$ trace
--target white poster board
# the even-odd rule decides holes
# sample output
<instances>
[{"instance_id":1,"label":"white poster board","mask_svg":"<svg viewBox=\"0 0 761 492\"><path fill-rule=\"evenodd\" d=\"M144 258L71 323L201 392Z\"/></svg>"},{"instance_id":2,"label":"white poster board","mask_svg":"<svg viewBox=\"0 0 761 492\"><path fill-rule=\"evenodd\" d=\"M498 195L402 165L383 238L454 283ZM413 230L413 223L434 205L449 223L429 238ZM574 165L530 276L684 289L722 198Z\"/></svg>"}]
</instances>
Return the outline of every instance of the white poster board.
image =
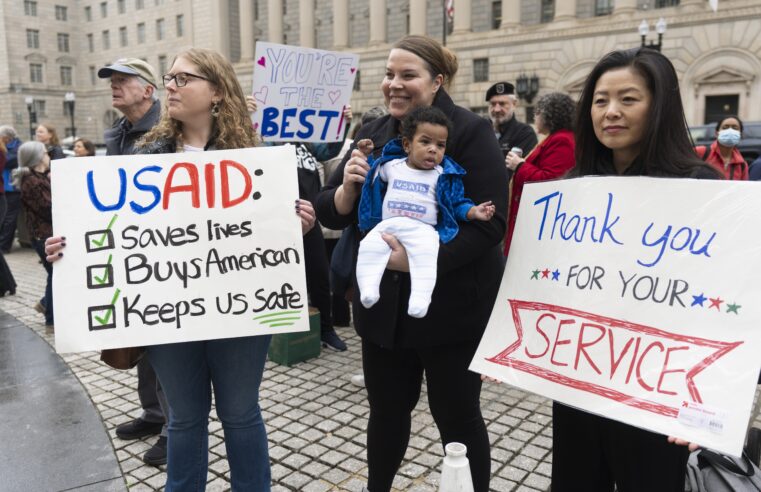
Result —
<instances>
[{"instance_id":1,"label":"white poster board","mask_svg":"<svg viewBox=\"0 0 761 492\"><path fill-rule=\"evenodd\" d=\"M349 103L359 63L359 55L262 42L257 42L253 76L253 96L257 104L257 110L253 116L253 124L264 141L334 142L343 140L347 122L343 115L343 111Z\"/></svg>"},{"instance_id":2,"label":"white poster board","mask_svg":"<svg viewBox=\"0 0 761 492\"><path fill-rule=\"evenodd\" d=\"M740 455L761 362L761 285L757 278L761 269L761 189L757 183L634 177L594 177L528 184L524 189L506 270L486 332L470 368L532 392L610 418L667 435L680 437L734 455Z\"/></svg>"},{"instance_id":3,"label":"white poster board","mask_svg":"<svg viewBox=\"0 0 761 492\"><path fill-rule=\"evenodd\" d=\"M53 161L51 172L54 233L67 237L63 258L54 264L53 278L56 350L61 353L308 330L307 296L300 220L293 210L298 196L294 149L291 145L279 147L170 154L79 158Z\"/></svg>"}]
</instances>

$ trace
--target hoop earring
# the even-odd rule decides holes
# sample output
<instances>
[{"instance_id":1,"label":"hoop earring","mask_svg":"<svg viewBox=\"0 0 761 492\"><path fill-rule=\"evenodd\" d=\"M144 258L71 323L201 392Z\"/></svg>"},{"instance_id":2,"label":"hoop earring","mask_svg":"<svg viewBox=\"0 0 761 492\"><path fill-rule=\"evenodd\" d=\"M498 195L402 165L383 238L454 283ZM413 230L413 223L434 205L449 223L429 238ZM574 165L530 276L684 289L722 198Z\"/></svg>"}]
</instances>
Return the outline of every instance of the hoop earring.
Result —
<instances>
[{"instance_id":1,"label":"hoop earring","mask_svg":"<svg viewBox=\"0 0 761 492\"><path fill-rule=\"evenodd\" d=\"M215 118L219 116L220 111L218 102L214 102L211 108L211 116Z\"/></svg>"}]
</instances>

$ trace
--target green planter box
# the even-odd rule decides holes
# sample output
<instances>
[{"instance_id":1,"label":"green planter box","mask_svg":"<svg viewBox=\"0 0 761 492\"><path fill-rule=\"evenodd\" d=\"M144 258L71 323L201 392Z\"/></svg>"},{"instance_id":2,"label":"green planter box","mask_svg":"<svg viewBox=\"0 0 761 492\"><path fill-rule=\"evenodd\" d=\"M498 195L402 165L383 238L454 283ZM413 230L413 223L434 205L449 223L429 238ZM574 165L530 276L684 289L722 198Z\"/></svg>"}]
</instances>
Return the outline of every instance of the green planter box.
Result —
<instances>
[{"instance_id":1,"label":"green planter box","mask_svg":"<svg viewBox=\"0 0 761 492\"><path fill-rule=\"evenodd\" d=\"M319 356L321 349L320 326L320 316L319 312L316 308L310 307L309 314L310 330L307 332L299 332L273 335L268 354L270 360L279 364L289 366Z\"/></svg>"}]
</instances>

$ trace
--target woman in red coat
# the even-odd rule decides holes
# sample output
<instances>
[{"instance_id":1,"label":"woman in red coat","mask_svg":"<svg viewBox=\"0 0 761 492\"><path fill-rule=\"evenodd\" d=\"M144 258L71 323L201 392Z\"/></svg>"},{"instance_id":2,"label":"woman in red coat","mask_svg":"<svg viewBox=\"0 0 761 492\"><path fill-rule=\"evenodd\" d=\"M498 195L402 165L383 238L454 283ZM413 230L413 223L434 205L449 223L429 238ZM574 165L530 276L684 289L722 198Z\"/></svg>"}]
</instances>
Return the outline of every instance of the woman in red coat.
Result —
<instances>
[{"instance_id":1,"label":"woman in red coat","mask_svg":"<svg viewBox=\"0 0 761 492\"><path fill-rule=\"evenodd\" d=\"M697 155L704 161L712 165L723 174L726 179L733 180L749 180L748 164L736 146L741 140L743 128L742 122L736 115L726 116L717 123L715 132L717 139L711 146L699 146L695 148Z\"/></svg>"},{"instance_id":2,"label":"woman in red coat","mask_svg":"<svg viewBox=\"0 0 761 492\"><path fill-rule=\"evenodd\" d=\"M512 190L509 206L508 226L505 239L504 254L508 255L523 187L526 182L543 181L559 178L575 166L574 149L573 120L577 104L567 95L556 91L542 96L537 102L535 110L535 123L538 133L549 135L524 159L510 151L505 160L507 168L513 171Z\"/></svg>"}]
</instances>

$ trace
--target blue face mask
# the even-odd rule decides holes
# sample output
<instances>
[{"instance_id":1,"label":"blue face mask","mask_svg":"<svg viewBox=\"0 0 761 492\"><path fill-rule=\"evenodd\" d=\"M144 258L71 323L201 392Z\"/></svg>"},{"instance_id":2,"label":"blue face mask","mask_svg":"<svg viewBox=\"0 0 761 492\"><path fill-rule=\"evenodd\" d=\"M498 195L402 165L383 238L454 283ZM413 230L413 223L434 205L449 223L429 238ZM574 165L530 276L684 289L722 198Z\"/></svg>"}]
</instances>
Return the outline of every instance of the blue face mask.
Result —
<instances>
[{"instance_id":1,"label":"blue face mask","mask_svg":"<svg viewBox=\"0 0 761 492\"><path fill-rule=\"evenodd\" d=\"M737 130L729 128L720 131L717 138L718 142L722 145L726 147L733 147L737 146L741 139L741 133Z\"/></svg>"}]
</instances>

